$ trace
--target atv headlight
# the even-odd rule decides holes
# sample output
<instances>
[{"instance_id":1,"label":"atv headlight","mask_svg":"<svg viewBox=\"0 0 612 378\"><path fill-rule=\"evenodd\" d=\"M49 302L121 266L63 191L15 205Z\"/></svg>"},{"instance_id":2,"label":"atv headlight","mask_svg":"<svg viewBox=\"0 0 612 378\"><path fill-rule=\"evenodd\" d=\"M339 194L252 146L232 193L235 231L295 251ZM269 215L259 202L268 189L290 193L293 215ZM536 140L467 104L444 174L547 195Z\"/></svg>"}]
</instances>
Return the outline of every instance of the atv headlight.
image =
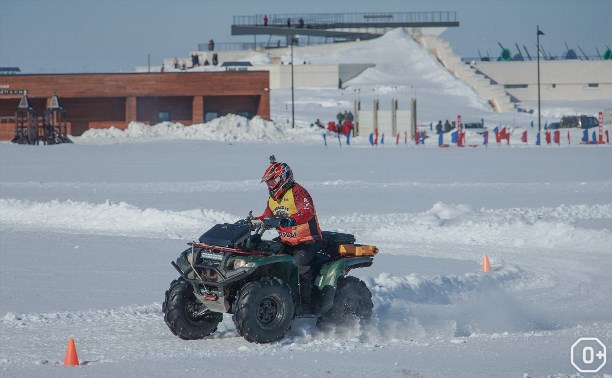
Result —
<instances>
[{"instance_id":1,"label":"atv headlight","mask_svg":"<svg viewBox=\"0 0 612 378\"><path fill-rule=\"evenodd\" d=\"M247 261L243 259L235 259L233 263L233 269L237 269L241 268L246 267L247 263Z\"/></svg>"}]
</instances>

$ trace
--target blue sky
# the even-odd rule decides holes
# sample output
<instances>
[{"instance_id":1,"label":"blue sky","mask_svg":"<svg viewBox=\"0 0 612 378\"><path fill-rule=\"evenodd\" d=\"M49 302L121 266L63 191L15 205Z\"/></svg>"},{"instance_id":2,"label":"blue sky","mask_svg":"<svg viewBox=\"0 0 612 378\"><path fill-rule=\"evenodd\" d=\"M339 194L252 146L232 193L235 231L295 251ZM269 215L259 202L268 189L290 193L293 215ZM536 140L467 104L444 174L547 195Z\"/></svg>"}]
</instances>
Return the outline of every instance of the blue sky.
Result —
<instances>
[{"instance_id":1,"label":"blue sky","mask_svg":"<svg viewBox=\"0 0 612 378\"><path fill-rule=\"evenodd\" d=\"M448 28L443 36L462 57L478 57L479 53L497 56L500 50L498 42L515 52L515 43L526 46L534 56L536 25L547 34L540 40L546 51L559 56L565 52L565 43L578 52L578 43L588 55L596 55L596 47L602 54L608 44L612 48L612 0L379 0L375 1L319 0L229 0L223 1L193 0L0 0L0 66L18 66L25 72L108 72L131 71L138 65L146 66L150 53L152 65L159 65L164 57L184 57L212 37L217 42L252 42L254 38L246 36L231 36L232 17L236 15L252 15L264 13L296 14L303 13L446 11L457 11L460 28Z\"/></svg>"}]
</instances>

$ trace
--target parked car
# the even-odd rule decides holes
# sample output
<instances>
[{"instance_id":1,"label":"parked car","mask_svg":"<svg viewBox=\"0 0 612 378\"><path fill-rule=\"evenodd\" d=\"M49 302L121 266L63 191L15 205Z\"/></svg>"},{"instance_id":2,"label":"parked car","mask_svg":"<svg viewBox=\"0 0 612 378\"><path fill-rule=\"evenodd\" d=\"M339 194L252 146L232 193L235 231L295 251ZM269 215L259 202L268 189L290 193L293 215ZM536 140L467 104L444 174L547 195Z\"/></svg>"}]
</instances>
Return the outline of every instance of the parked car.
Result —
<instances>
[{"instance_id":1,"label":"parked car","mask_svg":"<svg viewBox=\"0 0 612 378\"><path fill-rule=\"evenodd\" d=\"M549 130L550 129L555 130L560 128L560 122L553 122L551 123L547 126Z\"/></svg>"},{"instance_id":2,"label":"parked car","mask_svg":"<svg viewBox=\"0 0 612 378\"><path fill-rule=\"evenodd\" d=\"M573 127L586 129L598 126L599 123L597 118L592 116L581 115L579 116L562 116L559 128L569 128Z\"/></svg>"},{"instance_id":3,"label":"parked car","mask_svg":"<svg viewBox=\"0 0 612 378\"><path fill-rule=\"evenodd\" d=\"M464 123L463 126L465 130L472 129L483 129L484 127L482 122L466 122L468 123Z\"/></svg>"}]
</instances>

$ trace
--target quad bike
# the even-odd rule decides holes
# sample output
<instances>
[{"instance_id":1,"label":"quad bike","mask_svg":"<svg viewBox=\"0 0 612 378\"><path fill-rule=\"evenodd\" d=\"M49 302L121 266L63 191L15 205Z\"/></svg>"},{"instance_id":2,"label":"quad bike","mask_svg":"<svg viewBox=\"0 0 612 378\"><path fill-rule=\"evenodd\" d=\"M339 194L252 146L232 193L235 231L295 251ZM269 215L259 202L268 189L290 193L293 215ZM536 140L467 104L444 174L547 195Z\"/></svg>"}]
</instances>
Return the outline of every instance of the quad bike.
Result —
<instances>
[{"instance_id":1,"label":"quad bike","mask_svg":"<svg viewBox=\"0 0 612 378\"><path fill-rule=\"evenodd\" d=\"M217 224L199 238L199 242L189 243L190 247L182 252L176 261L171 263L181 276L171 283L162 306L165 321L173 334L184 340L201 339L214 333L223 318L223 313L233 314L232 318L238 333L250 342L267 343L282 339L290 328L293 319L303 317L316 317L318 327L338 326L369 319L373 306L371 293L364 282L347 274L351 269L371 266L378 249L373 246L355 244L354 235L324 231L315 262L310 266L313 270L312 307L310 313L303 313L301 308L299 274L292 256L283 254L284 245L277 239L269 240L262 239L264 231L280 227L280 217L265 218L262 222L250 213L248 217L233 224Z\"/></svg>"}]
</instances>

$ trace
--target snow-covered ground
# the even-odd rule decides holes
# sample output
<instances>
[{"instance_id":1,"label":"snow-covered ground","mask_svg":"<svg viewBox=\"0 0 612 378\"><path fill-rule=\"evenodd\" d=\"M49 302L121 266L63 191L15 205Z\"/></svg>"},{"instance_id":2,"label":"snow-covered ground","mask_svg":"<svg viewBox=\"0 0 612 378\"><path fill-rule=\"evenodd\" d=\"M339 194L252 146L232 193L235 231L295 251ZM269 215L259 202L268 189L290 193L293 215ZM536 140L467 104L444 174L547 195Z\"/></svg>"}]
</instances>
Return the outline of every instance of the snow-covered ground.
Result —
<instances>
[{"instance_id":1,"label":"snow-covered ground","mask_svg":"<svg viewBox=\"0 0 612 378\"><path fill-rule=\"evenodd\" d=\"M0 144L0 372L1 376L264 376L554 377L579 376L570 361L570 348L579 337L597 337L610 348L612 341L612 151L609 145L577 145L582 133L572 129L570 145L564 132L561 146L534 146L533 114L489 112L481 98L446 72L405 35L397 31L382 38L377 65L349 83L345 91L329 88L296 91L297 129L287 127L289 91L272 91L272 122L229 116L204 125L163 124L149 127L133 123L128 130L94 130L74 139L75 144L40 147ZM377 245L381 251L371 268L353 270L373 291L374 313L371 324L352 330L319 331L312 320L298 320L281 342L264 345L251 344L239 337L228 315L210 340L184 341L173 336L164 323L161 308L164 292L177 274L170 264L191 240L216 223L229 222L263 211L268 193L259 180L271 154L291 165L297 180L311 192L323 229L355 233L359 242ZM510 145L469 148L437 148L437 138L427 138L425 146L384 144L371 148L365 135L354 139L350 147L331 138L325 148L320 132L307 126L316 118L332 119L339 110L348 109L358 85L362 94L378 87L380 96L394 97L393 90L411 96L416 81L423 124L460 114L514 128ZM554 119L555 108L594 113L600 104L547 104L543 114ZM74 336L81 368L62 367L67 340ZM480 262L486 252L493 266L492 273L480 273ZM521 128L529 131L529 145L520 143ZM467 135L471 144L481 142L480 134ZM357 58L369 49L343 52ZM610 361L598 374L612 374ZM311 61L335 58L308 56Z\"/></svg>"}]
</instances>

